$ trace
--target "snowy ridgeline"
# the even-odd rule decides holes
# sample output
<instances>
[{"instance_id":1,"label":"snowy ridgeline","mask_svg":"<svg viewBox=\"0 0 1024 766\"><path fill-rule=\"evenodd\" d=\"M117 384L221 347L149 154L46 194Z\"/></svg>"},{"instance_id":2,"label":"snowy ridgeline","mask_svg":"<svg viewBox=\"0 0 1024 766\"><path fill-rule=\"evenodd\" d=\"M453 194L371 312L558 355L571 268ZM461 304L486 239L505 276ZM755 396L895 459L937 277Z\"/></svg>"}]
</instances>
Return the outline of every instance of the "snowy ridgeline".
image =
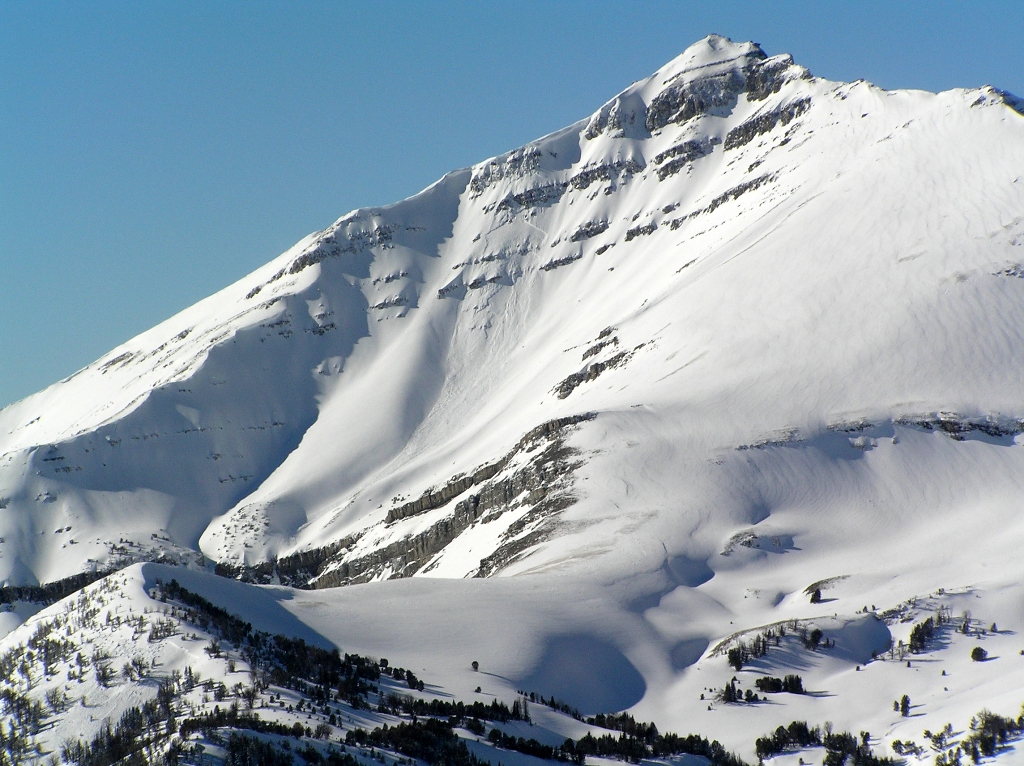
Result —
<instances>
[{"instance_id":1,"label":"snowy ridgeline","mask_svg":"<svg viewBox=\"0 0 1024 766\"><path fill-rule=\"evenodd\" d=\"M856 748L921 762L987 756L990 730L1005 726L1005 759L1017 753L1010 719L1019 714L1024 666L1019 566L1024 418L1019 382L1024 353L1024 104L993 87L934 94L820 80L786 57L712 35L573 126L444 178L400 204L351 212L258 270L42 392L0 411L0 629L7 658L5 709L47 754L120 722L163 754L177 740L193 759L329 758L442 759L376 728L435 718L388 696L504 704L514 721L460 714L432 735L448 755L528 766L537 758L672 758L815 760ZM326 688L303 665L273 676L289 660L264 633L373 658L339 663ZM263 632L229 636L180 598L152 601L157 571ZM614 746L579 743L607 732L548 705L553 697L585 719L618 711L655 725ZM380 665L383 656L425 682L422 692ZM273 747L228 736L253 705L245 734ZM303 725L298 740L273 727ZM704 736L679 744L665 732Z\"/></svg>"}]
</instances>

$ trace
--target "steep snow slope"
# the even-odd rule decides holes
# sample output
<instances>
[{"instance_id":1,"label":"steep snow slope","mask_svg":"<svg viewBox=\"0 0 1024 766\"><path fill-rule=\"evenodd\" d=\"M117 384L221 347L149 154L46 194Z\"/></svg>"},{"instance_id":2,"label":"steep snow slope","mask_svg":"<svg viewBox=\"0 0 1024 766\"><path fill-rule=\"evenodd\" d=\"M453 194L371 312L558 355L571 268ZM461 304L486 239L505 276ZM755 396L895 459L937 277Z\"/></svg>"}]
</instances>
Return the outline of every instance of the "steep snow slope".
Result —
<instances>
[{"instance_id":1,"label":"steep snow slope","mask_svg":"<svg viewBox=\"0 0 1024 766\"><path fill-rule=\"evenodd\" d=\"M1019 488L1001 447L978 459L965 443L944 450L910 435L897 450L862 451L901 429L965 430L988 445L1011 444L1024 412L1016 390L1021 362L1024 147L1019 101L992 88L931 94L820 81L782 55L768 59L756 45L708 37L574 126L443 180L397 206L353 212L243 280L126 344L69 379L0 412L0 576L17 583L53 580L107 561L201 552L236 567L313 549L281 574L328 585L418 572L459 577L589 558L628 529L649 530L631 539L654 550L696 546L706 557L736 531L800 501L829 512L896 494L907 511L931 506L930 492L957 514L965 483L959 463L979 459L994 473L984 492L1014 497ZM773 474L795 448L812 487L828 475L829 487L808 491L804 476ZM539 425L591 413L597 416L525 440ZM947 486L916 481L922 469Z\"/></svg>"}]
</instances>

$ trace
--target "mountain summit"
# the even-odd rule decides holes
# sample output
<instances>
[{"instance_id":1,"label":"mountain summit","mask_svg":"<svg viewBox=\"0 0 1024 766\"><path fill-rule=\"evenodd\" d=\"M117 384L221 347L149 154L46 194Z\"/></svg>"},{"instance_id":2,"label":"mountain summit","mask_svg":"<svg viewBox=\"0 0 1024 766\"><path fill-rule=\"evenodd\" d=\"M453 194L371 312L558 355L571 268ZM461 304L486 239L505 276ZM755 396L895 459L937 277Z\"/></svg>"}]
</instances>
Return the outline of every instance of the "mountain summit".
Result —
<instances>
[{"instance_id":1,"label":"mountain summit","mask_svg":"<svg viewBox=\"0 0 1024 766\"><path fill-rule=\"evenodd\" d=\"M225 566L256 565L303 551L302 585L424 574L485 575L573 560L572 551L613 539L639 506L669 505L673 511L645 511L655 539L694 544L690 519L724 488L735 491L736 447L774 445L768 452L817 454L814 443L916 421L972 432L1016 432L1024 409L1014 393L1024 355L1021 339L1020 119L1014 99L991 88L934 95L820 81L786 56L767 57L759 46L711 35L574 126L445 178L404 203L352 212L239 282L134 339L77 374L0 412L1 576L16 584L53 580L118 558L194 550ZM757 523L773 509L739 498L723 503L703 547L717 547L722 524ZM850 461L827 451L819 459Z\"/></svg>"},{"instance_id":2,"label":"mountain summit","mask_svg":"<svg viewBox=\"0 0 1024 766\"><path fill-rule=\"evenodd\" d=\"M907 447L868 454L850 440L872 441L904 428L1013 436L1024 413L1016 388L1022 366L1021 116L1015 99L990 88L933 94L821 81L785 56L767 57L758 45L709 36L578 123L507 154L452 173L408 201L351 212L239 282L130 341L77 374L0 412L0 576L15 584L50 581L119 560L198 554L240 573L269 577L274 558L286 563L279 575L303 587L420 574L465 577L571 565L635 528L635 538L703 554L715 551L734 526L762 523L798 497L776 497L749 472L754 461L809 460L809 488L827 472L860 466L871 475L830 489L839 504L865 492L892 493L871 463L908 474L896 482L904 507L926 503L933 471L962 493L962 445L947 456Z\"/></svg>"}]
</instances>

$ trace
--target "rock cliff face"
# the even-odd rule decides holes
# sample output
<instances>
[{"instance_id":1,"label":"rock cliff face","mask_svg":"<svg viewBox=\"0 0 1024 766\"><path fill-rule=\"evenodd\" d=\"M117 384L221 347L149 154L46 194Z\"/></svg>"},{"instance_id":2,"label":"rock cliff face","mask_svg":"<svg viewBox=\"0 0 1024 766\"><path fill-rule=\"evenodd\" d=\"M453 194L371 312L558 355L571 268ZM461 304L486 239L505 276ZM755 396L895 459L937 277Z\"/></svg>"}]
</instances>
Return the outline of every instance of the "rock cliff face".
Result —
<instances>
[{"instance_id":1,"label":"rock cliff face","mask_svg":"<svg viewBox=\"0 0 1024 766\"><path fill-rule=\"evenodd\" d=\"M571 472L582 465L579 451L564 444L568 428L595 418L594 412L554 419L531 430L500 460L477 468L472 474L455 477L438 490L430 489L417 500L390 508L385 518L385 526L438 509L446 510L424 531L366 551L366 546L359 546L359 536L273 561L251 566L219 565L219 573L252 582L269 583L276 577L295 588L333 587L388 577L410 577L430 563L445 547L478 521L485 524L495 521L506 511L520 511L519 517L503 534L496 550L481 561L476 576L483 577L508 563L524 551L550 538L556 530L556 515L573 504ZM450 501L462 497L452 508Z\"/></svg>"},{"instance_id":2,"label":"rock cliff face","mask_svg":"<svg viewBox=\"0 0 1024 766\"><path fill-rule=\"evenodd\" d=\"M737 534L791 541L792 531L749 531L807 500L782 475L837 476L819 492L837 507L891 489L888 479L919 458L921 475L952 475L967 451L894 458L868 477L855 472L865 459L884 460L880 439L945 434L962 449L1005 449L1018 434L1024 405L1014 393L1024 355L1022 304L1022 111L1020 99L994 88L931 94L824 81L783 55L769 57L756 45L710 36L571 127L447 176L408 201L351 212L244 279L124 345L70 378L0 412L0 582L30 587L144 558L160 557L250 580L317 588L409 576L478 577L590 566L596 556L624 576L661 555L716 556ZM931 504L933 488L913 482L899 490L901 504L915 508ZM848 436L835 423L876 424ZM618 553L624 540L641 551L635 560Z\"/></svg>"}]
</instances>

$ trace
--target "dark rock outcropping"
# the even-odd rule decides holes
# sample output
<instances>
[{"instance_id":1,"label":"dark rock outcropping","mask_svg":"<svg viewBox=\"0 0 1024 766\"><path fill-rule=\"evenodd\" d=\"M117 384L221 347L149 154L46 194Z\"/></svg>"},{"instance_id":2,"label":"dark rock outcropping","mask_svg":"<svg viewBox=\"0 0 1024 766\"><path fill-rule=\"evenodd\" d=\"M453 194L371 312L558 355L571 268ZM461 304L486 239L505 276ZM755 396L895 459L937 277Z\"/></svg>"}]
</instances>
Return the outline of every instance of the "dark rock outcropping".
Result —
<instances>
[{"instance_id":1,"label":"dark rock outcropping","mask_svg":"<svg viewBox=\"0 0 1024 766\"><path fill-rule=\"evenodd\" d=\"M646 122L647 129L652 132L663 128L670 124L681 124L697 116L716 111L727 114L736 106L738 94L742 92L745 84L742 74L735 69L726 72L686 82L679 82L671 84L654 98L648 108Z\"/></svg>"},{"instance_id":2,"label":"dark rock outcropping","mask_svg":"<svg viewBox=\"0 0 1024 766\"><path fill-rule=\"evenodd\" d=\"M628 242L637 237L649 235L657 229L657 224L654 222L651 223L631 228L625 233L625 241Z\"/></svg>"},{"instance_id":3,"label":"dark rock outcropping","mask_svg":"<svg viewBox=\"0 0 1024 766\"><path fill-rule=\"evenodd\" d=\"M652 100L647 110L646 127L651 133L670 124L682 124L695 117L706 114L724 116L730 113L737 103L739 95L745 93L749 101L760 101L777 92L791 79L809 77L808 71L794 65L790 56L781 56L770 59L758 48L746 56L746 63L729 70L687 81L677 78Z\"/></svg>"},{"instance_id":4,"label":"dark rock outcropping","mask_svg":"<svg viewBox=\"0 0 1024 766\"><path fill-rule=\"evenodd\" d=\"M596 413L586 413L548 421L525 434L512 450L496 462L477 468L473 474L454 477L451 481L439 490L428 490L418 499L389 510L385 520L388 524L441 507L473 486L488 481L502 471L518 453L539 439L555 433L565 428L594 418Z\"/></svg>"},{"instance_id":5,"label":"dark rock outcropping","mask_svg":"<svg viewBox=\"0 0 1024 766\"><path fill-rule=\"evenodd\" d=\"M644 165L634 160L629 159L588 166L572 177L568 182L575 190L585 190L595 182L610 180L614 177L627 180L633 175L640 172L644 169Z\"/></svg>"},{"instance_id":6,"label":"dark rock outcropping","mask_svg":"<svg viewBox=\"0 0 1024 766\"><path fill-rule=\"evenodd\" d=\"M946 434L954 440L961 441L973 433L982 433L991 437L1010 437L1024 432L1024 419L1014 419L995 417L969 417L944 412L932 415L907 416L896 419L894 423L898 425L915 427L927 431L938 431Z\"/></svg>"},{"instance_id":7,"label":"dark rock outcropping","mask_svg":"<svg viewBox=\"0 0 1024 766\"><path fill-rule=\"evenodd\" d=\"M400 227L396 224L381 224L366 228L354 228L339 242L337 234L333 232L320 237L313 247L296 258L287 270L288 274L295 274L310 266L331 258L362 252L374 247L390 247L394 232ZM282 271L270 281L274 281L286 272Z\"/></svg>"},{"instance_id":8,"label":"dark rock outcropping","mask_svg":"<svg viewBox=\"0 0 1024 766\"><path fill-rule=\"evenodd\" d=\"M507 178L525 175L535 170L539 165L543 155L541 150L535 147L523 147L503 157L492 160L482 167L474 174L469 183L472 198L478 197L488 188Z\"/></svg>"},{"instance_id":9,"label":"dark rock outcropping","mask_svg":"<svg viewBox=\"0 0 1024 766\"><path fill-rule=\"evenodd\" d=\"M567 398L578 386L595 379L607 370L619 366L627 361L631 355L630 352L621 352L603 362L593 362L580 371L572 374L567 377L556 386L555 392L560 399Z\"/></svg>"},{"instance_id":10,"label":"dark rock outcropping","mask_svg":"<svg viewBox=\"0 0 1024 766\"><path fill-rule=\"evenodd\" d=\"M659 166L656 171L659 181L663 181L668 177L675 174L694 161L712 153L714 145L721 142L719 138L714 137L710 139L700 140L689 140L676 145L654 157L653 163Z\"/></svg>"},{"instance_id":11,"label":"dark rock outcropping","mask_svg":"<svg viewBox=\"0 0 1024 766\"><path fill-rule=\"evenodd\" d=\"M477 576L486 576L512 560L515 555L540 542L552 531L551 516L575 503L575 499L568 490L568 476L581 464L573 459L579 453L564 443L565 428L594 418L596 413L584 413L546 422L527 433L508 454L494 463L479 468L470 476L457 477L439 491L429 491L417 500L389 512L388 518L406 518L441 506L474 485L483 481L480 491L458 501L452 514L436 522L423 532L404 538L365 555L341 561L325 562L320 574L310 580L309 586L316 588L331 587L368 581L386 572L390 578L410 576L421 569L426 562L477 521L489 522L508 510L526 505L531 509L505 531L502 544L490 558L483 560ZM517 455L523 450L536 454L509 475L496 481L487 481L505 470ZM530 533L521 538L521 533L528 528Z\"/></svg>"},{"instance_id":12,"label":"dark rock outcropping","mask_svg":"<svg viewBox=\"0 0 1024 766\"><path fill-rule=\"evenodd\" d=\"M576 242L594 237L602 233L608 229L609 225L607 221L591 221L580 225L576 231L569 238L571 242Z\"/></svg>"},{"instance_id":13,"label":"dark rock outcropping","mask_svg":"<svg viewBox=\"0 0 1024 766\"><path fill-rule=\"evenodd\" d=\"M723 204L736 199L746 193L757 189L764 185L775 181L778 174L772 173L763 175L740 184L715 197L707 206L691 212L684 216L673 219L669 222L670 229L676 230L686 221L699 215L712 212Z\"/></svg>"},{"instance_id":14,"label":"dark rock outcropping","mask_svg":"<svg viewBox=\"0 0 1024 766\"><path fill-rule=\"evenodd\" d=\"M758 136L768 133L780 122L785 126L802 114L810 107L811 98L804 98L776 108L754 117L729 131L725 140L724 148L728 151L745 145Z\"/></svg>"},{"instance_id":15,"label":"dark rock outcropping","mask_svg":"<svg viewBox=\"0 0 1024 766\"><path fill-rule=\"evenodd\" d=\"M496 209L499 212L515 208L526 209L551 204L558 201L564 194L567 184L563 182L553 182L527 189L521 192L510 195L497 204Z\"/></svg>"}]
</instances>

